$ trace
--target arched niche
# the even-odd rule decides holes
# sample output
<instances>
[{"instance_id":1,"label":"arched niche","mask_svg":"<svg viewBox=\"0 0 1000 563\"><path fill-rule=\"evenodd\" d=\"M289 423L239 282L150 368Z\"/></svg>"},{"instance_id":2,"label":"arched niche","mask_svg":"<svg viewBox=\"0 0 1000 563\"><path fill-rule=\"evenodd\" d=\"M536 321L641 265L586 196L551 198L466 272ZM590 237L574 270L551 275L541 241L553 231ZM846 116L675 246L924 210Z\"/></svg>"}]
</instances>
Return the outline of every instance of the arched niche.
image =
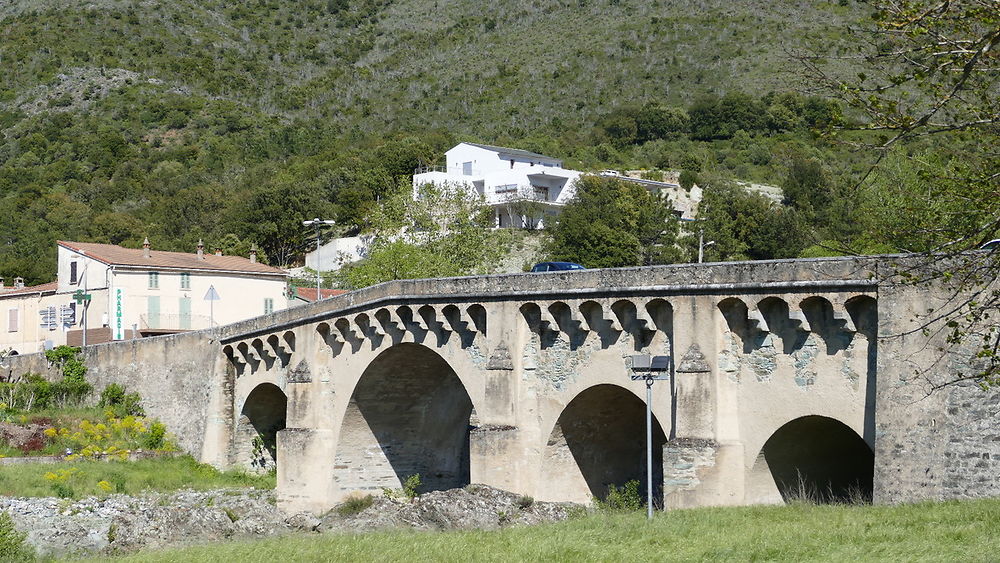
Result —
<instances>
[{"instance_id":1,"label":"arched niche","mask_svg":"<svg viewBox=\"0 0 1000 563\"><path fill-rule=\"evenodd\" d=\"M419 473L421 482L420 491L440 490L464 486L469 483L469 423L473 405L459 377L444 359L430 348L414 343L399 343L380 353L365 370L354 390L343 419L335 462L335 478L342 490L379 490L383 488L399 488L408 477Z\"/></svg>"},{"instance_id":2,"label":"arched niche","mask_svg":"<svg viewBox=\"0 0 1000 563\"><path fill-rule=\"evenodd\" d=\"M646 486L645 403L629 390L613 384L602 384L588 388L575 397L563 410L548 437L543 456L541 494L547 500L589 502L595 497L602 499L606 497L610 485L620 486L631 480L640 480L642 492ZM662 499L662 451L667 436L654 416L653 443L654 499Z\"/></svg>"},{"instance_id":3,"label":"arched niche","mask_svg":"<svg viewBox=\"0 0 1000 563\"><path fill-rule=\"evenodd\" d=\"M765 443L750 472L747 488L747 500L751 503L778 503L800 500L824 503L839 502L871 502L873 488L874 454L866 442L850 427L832 418L821 416L811 415L792 420L776 430Z\"/></svg>"}]
</instances>

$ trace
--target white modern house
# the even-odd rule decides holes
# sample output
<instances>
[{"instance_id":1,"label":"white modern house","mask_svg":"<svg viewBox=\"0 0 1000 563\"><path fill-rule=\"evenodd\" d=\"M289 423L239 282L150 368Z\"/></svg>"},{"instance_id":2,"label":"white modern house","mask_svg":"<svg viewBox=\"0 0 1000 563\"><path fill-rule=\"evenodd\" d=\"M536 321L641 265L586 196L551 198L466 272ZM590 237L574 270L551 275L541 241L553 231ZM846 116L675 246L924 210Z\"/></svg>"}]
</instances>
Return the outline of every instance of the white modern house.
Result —
<instances>
[{"instance_id":1,"label":"white modern house","mask_svg":"<svg viewBox=\"0 0 1000 563\"><path fill-rule=\"evenodd\" d=\"M247 257L205 253L201 244L195 254L152 250L147 240L142 249L132 249L110 244L57 241L58 259L57 282L27 288L19 283L7 290L0 286L0 310L5 312L6 325L0 333L0 349L12 349L18 353L31 353L63 344L78 346L83 343L85 328L87 344L203 329L247 319L287 308L290 302L287 293L288 272L257 262L255 251Z\"/></svg>"},{"instance_id":2,"label":"white modern house","mask_svg":"<svg viewBox=\"0 0 1000 563\"><path fill-rule=\"evenodd\" d=\"M487 204L495 208L496 227L521 227L534 228L544 226L545 220L558 214L560 208L575 196L575 182L585 172L563 168L561 160L525 150L473 143L460 143L445 153L447 163L443 166L427 166L416 170L413 179L414 198L418 196L419 187L428 183L440 186L461 186L482 196ZM604 170L597 175L614 177L641 185L652 193L669 197L678 216L689 220L695 216L702 192L696 185L689 190L681 188L675 175L664 182L641 178L641 170L622 174L616 171Z\"/></svg>"},{"instance_id":3,"label":"white modern house","mask_svg":"<svg viewBox=\"0 0 1000 563\"><path fill-rule=\"evenodd\" d=\"M427 166L414 172L413 184L415 197L420 186L429 183L441 186L461 186L474 191L495 209L497 227L543 227L546 218L558 214L559 208L567 203L575 193L574 181L584 173L575 170L563 169L561 160L524 150L473 143L460 143L445 153L446 166Z\"/></svg>"}]
</instances>

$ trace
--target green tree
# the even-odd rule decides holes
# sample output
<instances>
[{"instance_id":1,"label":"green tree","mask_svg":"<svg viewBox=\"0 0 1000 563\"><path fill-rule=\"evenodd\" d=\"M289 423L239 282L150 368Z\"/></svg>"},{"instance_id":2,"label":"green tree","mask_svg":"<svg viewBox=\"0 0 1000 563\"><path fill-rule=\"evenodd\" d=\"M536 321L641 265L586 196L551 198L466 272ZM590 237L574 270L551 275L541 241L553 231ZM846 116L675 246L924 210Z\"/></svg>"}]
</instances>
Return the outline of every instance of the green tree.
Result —
<instances>
[{"instance_id":1,"label":"green tree","mask_svg":"<svg viewBox=\"0 0 1000 563\"><path fill-rule=\"evenodd\" d=\"M551 227L552 237L548 250L553 259L575 262L594 268L662 264L681 261L682 254L676 243L679 226L668 201L651 194L639 184L620 179L594 176L583 176L577 180L575 196L563 209L555 226Z\"/></svg>"},{"instance_id":2,"label":"green tree","mask_svg":"<svg viewBox=\"0 0 1000 563\"><path fill-rule=\"evenodd\" d=\"M978 366L951 378L942 384L968 379L995 384L1000 378L1000 334L995 319L1000 311L1000 292L988 286L1000 276L1000 253L955 254L997 237L1000 232L1000 152L1000 98L997 94L997 67L1000 62L1000 10L995 2L972 0L876 0L872 29L867 30L871 41L857 46L862 66L854 76L845 76L820 57L802 57L807 78L827 88L829 95L846 103L864 118L854 127L875 132L875 141L864 148L876 157L867 194L875 209L912 210L900 220L879 223L880 238L892 244L925 250L927 265L922 275L909 274L916 282L947 281L954 283L956 301L946 311L926 318L924 328L943 326L949 333L948 346L969 345L975 348L972 365ZM930 146L930 152L912 149L919 145Z\"/></svg>"},{"instance_id":3,"label":"green tree","mask_svg":"<svg viewBox=\"0 0 1000 563\"><path fill-rule=\"evenodd\" d=\"M368 231L375 236L369 255L364 261L347 269L345 276L348 286L358 288L392 280L479 274L493 271L509 245L510 233L505 230L493 230L493 209L485 205L481 197L460 186L443 186L428 184L418 187L415 194L408 181L402 181L395 191L374 210L369 218Z\"/></svg>"},{"instance_id":4,"label":"green tree","mask_svg":"<svg viewBox=\"0 0 1000 563\"><path fill-rule=\"evenodd\" d=\"M812 236L802 218L794 209L776 204L765 196L747 191L741 187L722 180L714 180L704 187L703 198L699 205L699 221L688 225L690 235L684 239L691 246L697 245L698 229L704 229L704 239L715 243L705 249L705 261L752 260L795 258L811 242Z\"/></svg>"},{"instance_id":5,"label":"green tree","mask_svg":"<svg viewBox=\"0 0 1000 563\"><path fill-rule=\"evenodd\" d=\"M802 211L806 217L814 218L826 211L830 204L832 199L830 182L820 162L816 159L811 159L795 156L790 163L787 175L781 187L784 193L784 203Z\"/></svg>"}]
</instances>

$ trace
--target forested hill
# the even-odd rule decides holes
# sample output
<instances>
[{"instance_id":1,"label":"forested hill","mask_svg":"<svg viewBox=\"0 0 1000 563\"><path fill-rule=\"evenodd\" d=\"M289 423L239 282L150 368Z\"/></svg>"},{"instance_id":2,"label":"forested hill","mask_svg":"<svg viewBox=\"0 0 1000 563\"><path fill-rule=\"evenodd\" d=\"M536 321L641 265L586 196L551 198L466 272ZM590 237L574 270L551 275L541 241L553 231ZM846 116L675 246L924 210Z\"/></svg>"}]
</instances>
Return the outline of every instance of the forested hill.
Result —
<instances>
[{"instance_id":1,"label":"forested hill","mask_svg":"<svg viewBox=\"0 0 1000 563\"><path fill-rule=\"evenodd\" d=\"M158 248L191 250L199 237L239 252L252 241L263 245L272 263L285 264L300 251L301 238L293 226L299 215L336 214L346 222L361 222L366 207L416 163L435 159L458 138L525 144L564 156L588 142L595 123L617 107L656 104L687 106L703 95L742 91L757 96L790 88L795 69L786 61L789 50L820 49L834 55L846 46L845 26L865 16L856 3L729 0L588 0L558 1L382 0L222 1L16 0L0 5L0 275L44 282L54 273L54 240L61 237L133 244L148 234Z\"/></svg>"}]
</instances>

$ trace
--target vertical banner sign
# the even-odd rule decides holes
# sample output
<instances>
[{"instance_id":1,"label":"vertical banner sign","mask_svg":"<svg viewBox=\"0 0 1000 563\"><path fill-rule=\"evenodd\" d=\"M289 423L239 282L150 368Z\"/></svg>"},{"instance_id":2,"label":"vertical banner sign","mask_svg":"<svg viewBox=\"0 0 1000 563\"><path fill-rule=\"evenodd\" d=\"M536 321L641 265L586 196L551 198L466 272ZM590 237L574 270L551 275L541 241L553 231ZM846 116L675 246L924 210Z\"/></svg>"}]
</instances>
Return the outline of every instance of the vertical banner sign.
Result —
<instances>
[{"instance_id":1,"label":"vertical banner sign","mask_svg":"<svg viewBox=\"0 0 1000 563\"><path fill-rule=\"evenodd\" d=\"M112 328L112 338L115 340L125 340L126 334L124 297L125 297L123 288L115 288L113 296L112 313L113 311Z\"/></svg>"}]
</instances>

